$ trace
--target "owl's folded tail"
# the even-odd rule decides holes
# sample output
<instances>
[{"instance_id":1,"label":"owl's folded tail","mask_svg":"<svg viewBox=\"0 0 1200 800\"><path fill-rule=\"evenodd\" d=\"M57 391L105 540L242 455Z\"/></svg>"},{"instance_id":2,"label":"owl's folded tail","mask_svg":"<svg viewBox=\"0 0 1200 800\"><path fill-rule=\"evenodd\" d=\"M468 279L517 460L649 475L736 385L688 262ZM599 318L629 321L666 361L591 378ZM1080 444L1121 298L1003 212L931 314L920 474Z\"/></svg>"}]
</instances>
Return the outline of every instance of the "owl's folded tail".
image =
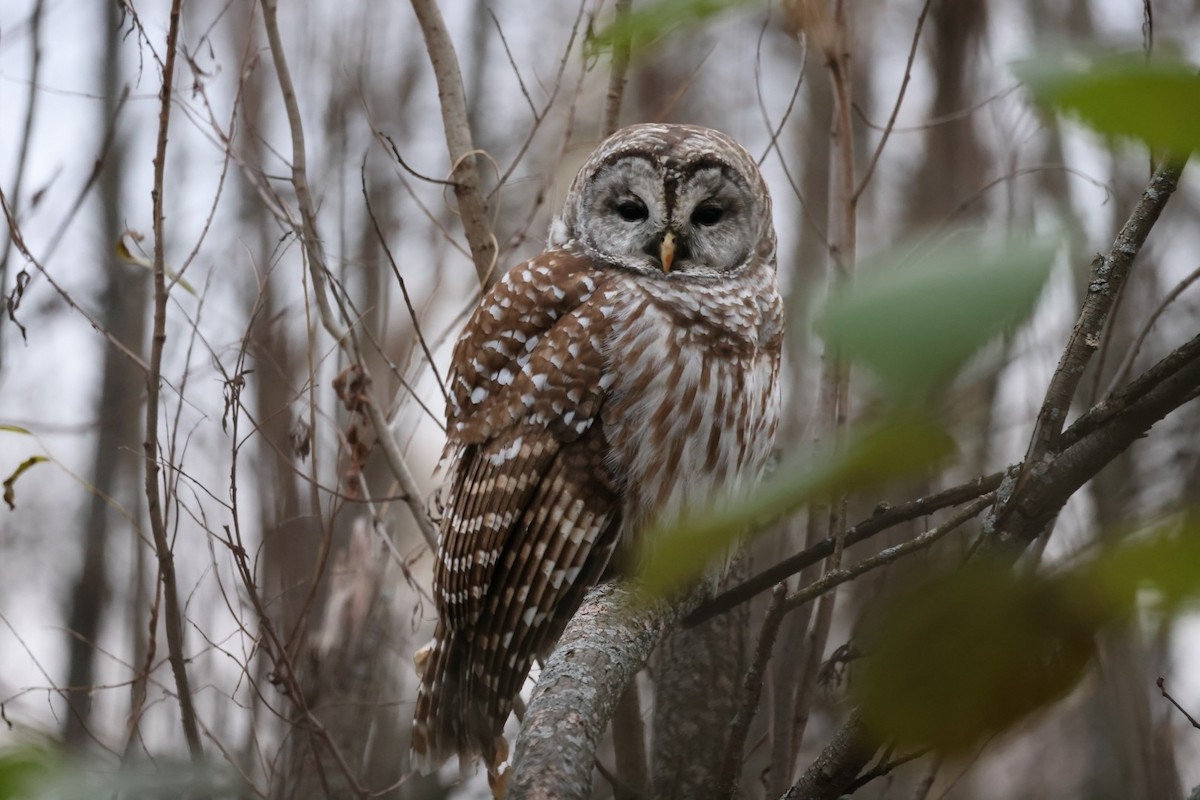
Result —
<instances>
[{"instance_id":1,"label":"owl's folded tail","mask_svg":"<svg viewBox=\"0 0 1200 800\"><path fill-rule=\"evenodd\" d=\"M423 773L432 772L452 756L458 755L461 770L465 772L476 758L482 757L491 772L507 755L507 746L502 736L503 726L507 716L486 713L492 693L479 675L472 671L471 660L473 630L450 631L439 620L433 642L418 652L416 659L421 681L415 708L412 735L413 765Z\"/></svg>"}]
</instances>

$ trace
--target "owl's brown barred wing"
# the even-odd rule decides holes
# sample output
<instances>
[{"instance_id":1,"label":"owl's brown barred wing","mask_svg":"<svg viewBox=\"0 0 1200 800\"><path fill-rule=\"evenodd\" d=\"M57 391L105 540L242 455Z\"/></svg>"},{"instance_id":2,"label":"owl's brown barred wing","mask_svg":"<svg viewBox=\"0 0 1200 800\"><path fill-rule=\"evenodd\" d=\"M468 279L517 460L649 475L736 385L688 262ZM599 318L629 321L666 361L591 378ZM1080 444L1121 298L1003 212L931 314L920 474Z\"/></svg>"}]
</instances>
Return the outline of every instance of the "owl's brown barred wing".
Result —
<instances>
[{"instance_id":1,"label":"owl's brown barred wing","mask_svg":"<svg viewBox=\"0 0 1200 800\"><path fill-rule=\"evenodd\" d=\"M534 658L556 638L589 587L596 582L612 556L619 525L616 486L606 467L604 434L598 422L578 438L558 448L531 495L528 504L500 545L500 553L480 610L471 625L455 626L445 617L438 622L433 651L426 666L414 716L413 749L422 766L431 766L457 753L463 760L479 753L492 762L496 741Z\"/></svg>"},{"instance_id":2,"label":"owl's brown barred wing","mask_svg":"<svg viewBox=\"0 0 1200 800\"><path fill-rule=\"evenodd\" d=\"M498 437L480 445L469 445L457 459L450 500L442 522L441 539L434 579L435 595L440 618L456 628L473 624L479 614L483 595L500 554L502 544L537 489L540 478L557 453L560 445L552 437L535 434L526 428L521 434Z\"/></svg>"},{"instance_id":3,"label":"owl's brown barred wing","mask_svg":"<svg viewBox=\"0 0 1200 800\"><path fill-rule=\"evenodd\" d=\"M519 523L523 539L506 550L489 589L488 604L477 628L477 644L484 659L482 674L487 676L487 712L492 719L505 720L535 656L544 654L545 643L556 639L582 599L583 592L594 583L608 565L616 545L619 522L617 487L605 464L607 446L601 426L597 423L575 442L565 444Z\"/></svg>"},{"instance_id":4,"label":"owl's brown barred wing","mask_svg":"<svg viewBox=\"0 0 1200 800\"><path fill-rule=\"evenodd\" d=\"M600 385L602 335L605 320L598 307L587 303L604 283L587 259L562 251L550 251L512 269L489 291L466 325L453 353L447 410L448 426L447 454L460 445L482 443L526 421L552 425L557 433L580 434L586 427L585 421L596 413L605 387Z\"/></svg>"},{"instance_id":5,"label":"owl's brown barred wing","mask_svg":"<svg viewBox=\"0 0 1200 800\"><path fill-rule=\"evenodd\" d=\"M586 303L598 288L587 262L565 253L551 252L515 268L493 287L477 309L456 346L451 369L452 391L448 404L448 494L435 575L435 594L441 619L454 627L474 624L504 542L527 506L559 448L582 435L598 416L607 384L603 377L602 334L604 320L600 309Z\"/></svg>"},{"instance_id":6,"label":"owl's brown barred wing","mask_svg":"<svg viewBox=\"0 0 1200 800\"><path fill-rule=\"evenodd\" d=\"M456 753L490 755L539 643L546 642L550 628L560 630L583 595L573 584L582 577L594 583L611 556L620 511L600 417L608 385L603 352L607 307L590 299L605 286L586 261L564 252L550 252L512 270L484 298L454 350L448 408L447 491L434 584L440 618L433 651L425 668L414 721L414 750L428 765Z\"/></svg>"}]
</instances>

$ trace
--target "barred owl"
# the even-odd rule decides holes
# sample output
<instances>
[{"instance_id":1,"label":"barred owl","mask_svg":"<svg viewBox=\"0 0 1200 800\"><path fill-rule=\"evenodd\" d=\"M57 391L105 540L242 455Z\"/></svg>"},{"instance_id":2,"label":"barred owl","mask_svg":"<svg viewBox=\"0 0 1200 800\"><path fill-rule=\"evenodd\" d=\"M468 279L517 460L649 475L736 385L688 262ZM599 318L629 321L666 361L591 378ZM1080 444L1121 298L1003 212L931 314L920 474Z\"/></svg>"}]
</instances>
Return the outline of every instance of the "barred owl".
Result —
<instances>
[{"instance_id":1,"label":"barred owl","mask_svg":"<svg viewBox=\"0 0 1200 800\"><path fill-rule=\"evenodd\" d=\"M575 177L544 253L510 270L483 298L454 347L447 408L446 485L434 582L439 621L423 670L413 726L413 754L426 769L457 753L463 763L478 754L495 764L502 728L535 657L547 654L588 590L646 529L757 480L774 441L779 411L778 371L783 330L769 192L753 158L726 134L694 126L646 124L622 129L602 143Z\"/></svg>"}]
</instances>

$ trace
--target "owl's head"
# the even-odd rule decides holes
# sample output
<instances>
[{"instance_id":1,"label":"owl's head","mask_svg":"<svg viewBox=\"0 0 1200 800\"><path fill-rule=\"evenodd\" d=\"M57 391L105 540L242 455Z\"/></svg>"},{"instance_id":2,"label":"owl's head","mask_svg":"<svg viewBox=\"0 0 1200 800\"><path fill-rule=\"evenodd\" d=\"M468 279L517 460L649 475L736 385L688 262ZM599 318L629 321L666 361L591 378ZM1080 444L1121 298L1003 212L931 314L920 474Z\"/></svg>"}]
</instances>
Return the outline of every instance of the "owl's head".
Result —
<instances>
[{"instance_id":1,"label":"owl's head","mask_svg":"<svg viewBox=\"0 0 1200 800\"><path fill-rule=\"evenodd\" d=\"M663 278L719 277L736 272L754 259L772 261L775 243L768 190L753 158L735 140L715 130L696 126L647 124L624 127L602 143L579 171L570 189L561 215L551 230L551 246L562 246L573 240L593 257L615 267Z\"/></svg>"}]
</instances>

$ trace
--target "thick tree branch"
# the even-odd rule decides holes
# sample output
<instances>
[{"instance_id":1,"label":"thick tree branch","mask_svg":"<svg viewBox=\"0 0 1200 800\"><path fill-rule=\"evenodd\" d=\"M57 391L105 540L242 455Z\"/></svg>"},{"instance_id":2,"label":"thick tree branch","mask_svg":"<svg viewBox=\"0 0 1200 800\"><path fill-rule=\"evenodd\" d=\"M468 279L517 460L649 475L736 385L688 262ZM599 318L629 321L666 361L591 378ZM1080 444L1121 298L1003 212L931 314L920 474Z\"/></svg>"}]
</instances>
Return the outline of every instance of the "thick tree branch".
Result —
<instances>
[{"instance_id":1,"label":"thick tree branch","mask_svg":"<svg viewBox=\"0 0 1200 800\"><path fill-rule=\"evenodd\" d=\"M698 627L670 632L659 645L651 669L654 687L653 730L651 753L653 796L656 800L729 800L719 789L721 763L726 751L725 733L741 702L741 689L748 666L749 607L744 606ZM728 577L741 572L746 564L745 557L736 557Z\"/></svg>"},{"instance_id":2,"label":"thick tree branch","mask_svg":"<svg viewBox=\"0 0 1200 800\"><path fill-rule=\"evenodd\" d=\"M435 75L451 166L451 176L459 210L479 281L485 289L496 280L497 243L489 222L486 203L480 190L480 182L458 59L436 0L410 0L417 17Z\"/></svg>"},{"instance_id":3,"label":"thick tree branch","mask_svg":"<svg viewBox=\"0 0 1200 800\"><path fill-rule=\"evenodd\" d=\"M1165 416L1200 393L1200 335L1162 360L1174 368L1163 367L1156 370L1163 377L1150 387L1139 386L1139 394L1119 404L1118 410L1112 410L1102 424L1076 439L1059 453L1050 455L1030 473L1036 478L1011 501L1011 513L1004 527L996 530L998 544L1022 547L1034 538L1079 488Z\"/></svg>"},{"instance_id":4,"label":"thick tree branch","mask_svg":"<svg viewBox=\"0 0 1200 800\"><path fill-rule=\"evenodd\" d=\"M844 794L870 760L877 747L872 741L857 713L853 712L848 720L809 768L794 785L783 794L781 800L833 800Z\"/></svg>"},{"instance_id":5,"label":"thick tree branch","mask_svg":"<svg viewBox=\"0 0 1200 800\"><path fill-rule=\"evenodd\" d=\"M1171 290L1144 321L1126 355L1114 373L1114 377L1105 393L1106 397L1111 395L1125 382L1142 347L1158 319L1177 298L1188 288L1200 278L1200 268L1197 268Z\"/></svg>"},{"instance_id":6,"label":"thick tree branch","mask_svg":"<svg viewBox=\"0 0 1200 800\"><path fill-rule=\"evenodd\" d=\"M652 603L628 583L605 583L591 590L546 662L526 712L516 744L507 792L509 800L567 800L590 797L595 749L622 693L662 638L697 601L695 596L676 603Z\"/></svg>"},{"instance_id":7,"label":"thick tree branch","mask_svg":"<svg viewBox=\"0 0 1200 800\"><path fill-rule=\"evenodd\" d=\"M1200 355L1200 334L1171 352L1127 385L1094 406L1087 412L1079 417L1060 437L1057 449L1062 451L1103 427L1114 417L1128 409L1131 405L1159 387L1162 383Z\"/></svg>"},{"instance_id":8,"label":"thick tree branch","mask_svg":"<svg viewBox=\"0 0 1200 800\"><path fill-rule=\"evenodd\" d=\"M1047 486L1042 484L1052 452L1064 448L1060 440L1071 404L1084 371L1100 343L1103 331L1115 303L1130 274L1134 261L1178 184L1186 159L1169 159L1160 164L1106 256L1099 255L1094 259L1087 291L1076 323L1049 384L1031 436L1025 459L1016 471L1013 486L1002 489L999 501L985 522L985 533L996 534L987 547L1016 545L1022 548L1042 532L1035 525L1047 526L1063 503L1051 500L1047 505ZM1087 458L1093 475L1104 463L1094 464ZM1113 457L1129 445L1131 439L1112 452ZM1145 423L1149 428L1160 416ZM1080 463L1082 473L1089 470ZM1038 495L1031 502L1030 494ZM1061 485L1073 483L1072 478Z\"/></svg>"}]
</instances>

